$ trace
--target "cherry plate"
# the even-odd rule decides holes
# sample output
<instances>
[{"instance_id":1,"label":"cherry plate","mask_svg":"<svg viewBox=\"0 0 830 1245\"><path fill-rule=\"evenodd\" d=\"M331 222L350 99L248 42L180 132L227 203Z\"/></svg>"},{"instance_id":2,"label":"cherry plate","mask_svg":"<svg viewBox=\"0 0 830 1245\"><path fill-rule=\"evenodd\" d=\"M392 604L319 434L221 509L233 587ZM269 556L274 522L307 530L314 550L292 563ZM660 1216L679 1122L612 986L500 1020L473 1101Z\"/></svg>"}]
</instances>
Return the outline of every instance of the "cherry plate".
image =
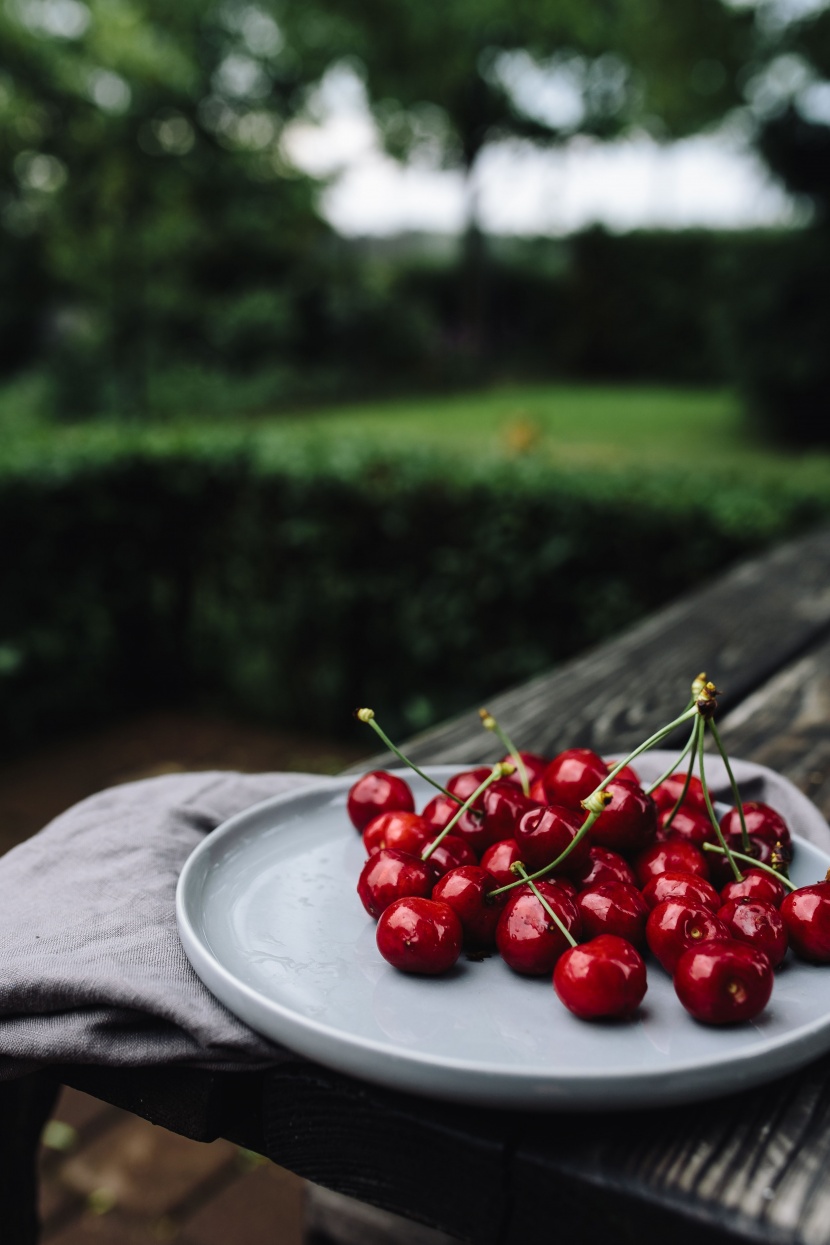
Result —
<instances>
[{"instance_id":1,"label":"cherry plate","mask_svg":"<svg viewBox=\"0 0 830 1245\"><path fill-rule=\"evenodd\" d=\"M624 1022L586 1023L569 1014L556 999L550 980L518 977L496 956L477 963L462 959L445 977L425 978L402 975L383 961L375 946L375 923L367 917L354 888L364 857L361 839L346 819L346 795L353 777L268 800L236 815L203 840L186 863L177 888L177 914L181 941L199 977L222 1003L258 1032L300 1054L345 1073L398 1089L473 1104L510 1108L589 1110L658 1106L728 1093L776 1078L830 1049L830 969L803 965L790 956L777 975L771 1003L755 1022L727 1029L706 1028L684 1013L668 977L650 963L648 992L638 1014ZM793 880L800 885L824 877L830 858L812 844L797 838ZM420 808L431 793L425 782L407 774ZM434 767L430 772L443 781L454 771L449 767Z\"/></svg>"}]
</instances>

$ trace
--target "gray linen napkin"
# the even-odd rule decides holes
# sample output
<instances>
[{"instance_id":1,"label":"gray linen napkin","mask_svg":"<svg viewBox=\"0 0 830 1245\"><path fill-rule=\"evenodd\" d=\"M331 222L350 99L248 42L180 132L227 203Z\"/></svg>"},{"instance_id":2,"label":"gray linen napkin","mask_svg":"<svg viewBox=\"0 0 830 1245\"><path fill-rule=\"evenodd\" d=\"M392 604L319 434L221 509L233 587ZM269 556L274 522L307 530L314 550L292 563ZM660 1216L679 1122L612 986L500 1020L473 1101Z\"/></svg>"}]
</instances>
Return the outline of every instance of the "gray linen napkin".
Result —
<instances>
[{"instance_id":1,"label":"gray linen napkin","mask_svg":"<svg viewBox=\"0 0 830 1245\"><path fill-rule=\"evenodd\" d=\"M0 861L0 1077L14 1076L45 1063L88 1063L113 1066L137 1066L177 1062L219 1069L266 1066L286 1057L286 1053L235 1018L200 982L181 948L176 929L175 888L182 865L203 836L232 814L273 795L333 780L301 774L201 773L160 777L109 789L75 806ZM830 830L818 810L786 780L758 764L734 763L744 799L762 799L778 809L803 837L830 851ZM671 762L671 753L651 752L635 762L641 778L652 781ZM731 799L720 759L711 758L706 765L717 798Z\"/></svg>"}]
</instances>

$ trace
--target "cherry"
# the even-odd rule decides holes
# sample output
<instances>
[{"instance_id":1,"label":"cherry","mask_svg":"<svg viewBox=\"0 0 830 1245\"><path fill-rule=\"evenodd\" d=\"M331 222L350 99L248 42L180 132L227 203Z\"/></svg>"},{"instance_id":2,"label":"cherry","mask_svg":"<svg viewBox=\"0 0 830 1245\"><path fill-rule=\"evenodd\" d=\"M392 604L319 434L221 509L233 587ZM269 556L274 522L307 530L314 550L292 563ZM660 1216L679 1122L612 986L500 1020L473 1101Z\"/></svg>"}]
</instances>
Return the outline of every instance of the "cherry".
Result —
<instances>
[{"instance_id":1,"label":"cherry","mask_svg":"<svg viewBox=\"0 0 830 1245\"><path fill-rule=\"evenodd\" d=\"M589 939L604 934L619 936L637 947L645 947L645 926L649 910L643 897L636 887L623 882L612 882L582 891L576 901L581 916L583 935Z\"/></svg>"},{"instance_id":2,"label":"cherry","mask_svg":"<svg viewBox=\"0 0 830 1245\"><path fill-rule=\"evenodd\" d=\"M530 888L524 886L510 893L497 925L496 942L500 954L511 969L524 975L541 975L552 972L555 963L570 944ZM556 882L540 881L535 885L573 937L578 937L580 932L580 918L576 903Z\"/></svg>"},{"instance_id":3,"label":"cherry","mask_svg":"<svg viewBox=\"0 0 830 1245\"><path fill-rule=\"evenodd\" d=\"M578 812L582 811L581 801L587 798L608 775L606 763L598 754L587 748L573 748L560 753L550 762L545 771L542 780L546 795L546 802L564 806Z\"/></svg>"},{"instance_id":4,"label":"cherry","mask_svg":"<svg viewBox=\"0 0 830 1245\"><path fill-rule=\"evenodd\" d=\"M610 781L604 789L613 797L590 830L590 838L592 842L624 854L642 850L654 841L657 827L656 808L652 800L639 785L619 778Z\"/></svg>"},{"instance_id":5,"label":"cherry","mask_svg":"<svg viewBox=\"0 0 830 1245\"><path fill-rule=\"evenodd\" d=\"M666 971L672 974L683 952L696 944L729 937L726 927L710 910L702 905L671 899L660 902L651 912L646 923L646 937L649 948Z\"/></svg>"},{"instance_id":6,"label":"cherry","mask_svg":"<svg viewBox=\"0 0 830 1245\"><path fill-rule=\"evenodd\" d=\"M436 878L442 876L450 870L463 865L473 865L477 863L477 856L468 843L450 832L432 852L428 858L428 862L434 869Z\"/></svg>"},{"instance_id":7,"label":"cherry","mask_svg":"<svg viewBox=\"0 0 830 1245\"><path fill-rule=\"evenodd\" d=\"M569 874L580 889L586 889L607 883L617 881L627 883L633 886L637 885L636 875L626 860L617 853L601 846L591 845L588 850L588 858L584 865L570 869Z\"/></svg>"},{"instance_id":8,"label":"cherry","mask_svg":"<svg viewBox=\"0 0 830 1245\"><path fill-rule=\"evenodd\" d=\"M456 963L462 947L462 926L456 914L447 904L423 897L407 896L394 901L381 915L377 929L377 946L384 959L401 971L430 975L436 975L446 971Z\"/></svg>"},{"instance_id":9,"label":"cherry","mask_svg":"<svg viewBox=\"0 0 830 1245\"><path fill-rule=\"evenodd\" d=\"M571 843L582 825L584 817L563 806L550 805L542 808L535 807L522 817L515 831L515 836L523 861L533 870L540 869L552 863ZM559 868L564 872L570 872L571 868L578 868L588 860L589 843L585 837L573 850Z\"/></svg>"},{"instance_id":10,"label":"cherry","mask_svg":"<svg viewBox=\"0 0 830 1245\"><path fill-rule=\"evenodd\" d=\"M479 767L471 770L458 772L449 779L446 784L446 790L458 798L462 803L466 802L481 785L491 775L491 767ZM478 810L483 810L482 797L479 797L471 807Z\"/></svg>"},{"instance_id":11,"label":"cherry","mask_svg":"<svg viewBox=\"0 0 830 1245\"><path fill-rule=\"evenodd\" d=\"M363 842L368 854L372 855L385 848L395 848L418 856L433 837L424 819L416 813L396 811L381 814L370 821L363 832Z\"/></svg>"},{"instance_id":12,"label":"cherry","mask_svg":"<svg viewBox=\"0 0 830 1245\"><path fill-rule=\"evenodd\" d=\"M719 844L719 840L708 814L692 808L681 807L667 828L665 824L670 815L670 810L664 810L658 814L658 824L657 839L662 842L671 841L684 841L700 849L705 842Z\"/></svg>"},{"instance_id":13,"label":"cherry","mask_svg":"<svg viewBox=\"0 0 830 1245\"><path fill-rule=\"evenodd\" d=\"M619 1017L630 1015L640 1004L647 990L646 968L641 956L629 942L612 934L603 934L584 944L565 951L556 963L553 974L553 984L558 997L572 1013L583 1019Z\"/></svg>"},{"instance_id":14,"label":"cherry","mask_svg":"<svg viewBox=\"0 0 830 1245\"><path fill-rule=\"evenodd\" d=\"M547 758L535 753L520 750L518 754L524 764L530 786L541 779L549 763ZM517 766L515 770L506 780L522 788L521 775ZM503 762L515 764L515 758L509 753L502 758ZM547 803L547 798L543 795L540 802Z\"/></svg>"},{"instance_id":15,"label":"cherry","mask_svg":"<svg viewBox=\"0 0 830 1245\"><path fill-rule=\"evenodd\" d=\"M369 915L377 919L386 908L397 899L411 896L430 897L438 875L432 865L406 852L394 849L383 849L368 858L360 874L357 887L359 897Z\"/></svg>"},{"instance_id":16,"label":"cherry","mask_svg":"<svg viewBox=\"0 0 830 1245\"><path fill-rule=\"evenodd\" d=\"M485 811L484 826L490 838L491 844L514 836L519 821L526 812L539 808L538 802L524 795L522 789L509 780L499 780L486 790L483 797L484 813Z\"/></svg>"},{"instance_id":17,"label":"cherry","mask_svg":"<svg viewBox=\"0 0 830 1245\"><path fill-rule=\"evenodd\" d=\"M487 831L482 813L471 808L462 813L450 833L468 843L474 854L475 858L498 837ZM459 806L452 798L438 793L424 808L422 816L427 825L431 840L435 838L459 812Z\"/></svg>"},{"instance_id":18,"label":"cherry","mask_svg":"<svg viewBox=\"0 0 830 1245\"><path fill-rule=\"evenodd\" d=\"M767 955L774 969L785 959L788 946L788 941L783 919L775 906L767 901L745 897L730 900L718 910L717 915L727 928L731 937L754 947Z\"/></svg>"},{"instance_id":19,"label":"cherry","mask_svg":"<svg viewBox=\"0 0 830 1245\"><path fill-rule=\"evenodd\" d=\"M521 852L515 839L506 839L494 844L485 851L481 858L480 864L497 882L499 886L507 885L516 881L516 875L511 872L510 866L516 862L522 860Z\"/></svg>"},{"instance_id":20,"label":"cherry","mask_svg":"<svg viewBox=\"0 0 830 1245\"><path fill-rule=\"evenodd\" d=\"M371 771L359 778L349 790L347 798L347 810L349 818L358 831L362 831L371 820L382 812L395 811L413 812L415 808L414 798L411 790L406 782L398 776L382 771Z\"/></svg>"},{"instance_id":21,"label":"cherry","mask_svg":"<svg viewBox=\"0 0 830 1245\"><path fill-rule=\"evenodd\" d=\"M786 928L790 944L797 955L801 958L814 963L830 963L830 882L826 879L815 884L802 887L786 896L781 905L780 912Z\"/></svg>"},{"instance_id":22,"label":"cherry","mask_svg":"<svg viewBox=\"0 0 830 1245\"><path fill-rule=\"evenodd\" d=\"M674 806L682 793L687 773L675 773L665 780L651 792L659 811L670 811ZM699 778L692 776L688 790L681 808L694 807L706 812L706 804L702 784Z\"/></svg>"},{"instance_id":23,"label":"cherry","mask_svg":"<svg viewBox=\"0 0 830 1245\"><path fill-rule=\"evenodd\" d=\"M730 939L725 941L708 941L689 949L680 957L674 979L675 990L680 1001L694 1018L705 1023L719 1025L751 1020L763 1010L770 998L774 979L771 964L766 955L745 943Z\"/></svg>"},{"instance_id":24,"label":"cherry","mask_svg":"<svg viewBox=\"0 0 830 1245\"><path fill-rule=\"evenodd\" d=\"M462 925L464 945L468 950L490 949L495 946L495 931L498 920L508 898L507 894L491 898L491 892L496 889L498 884L492 876L479 866L467 865L449 871L436 883L431 898L447 903L457 915Z\"/></svg>"},{"instance_id":25,"label":"cherry","mask_svg":"<svg viewBox=\"0 0 830 1245\"><path fill-rule=\"evenodd\" d=\"M641 785L640 777L630 765L625 765L622 769L618 771L616 777L633 783L636 785ZM619 762L613 761L606 761L606 767L608 772L615 768Z\"/></svg>"},{"instance_id":26,"label":"cherry","mask_svg":"<svg viewBox=\"0 0 830 1245\"><path fill-rule=\"evenodd\" d=\"M728 861L723 854L707 853L707 858L710 862L710 875L714 885L722 887L735 878ZM749 855L763 864L771 866L775 846L764 839L750 834ZM743 844L740 836L730 835L727 841L732 850L743 852ZM792 844L783 844L781 850L781 858L786 865L792 857ZM744 862L738 862L742 868Z\"/></svg>"},{"instance_id":27,"label":"cherry","mask_svg":"<svg viewBox=\"0 0 830 1245\"><path fill-rule=\"evenodd\" d=\"M530 798L541 804L546 804L549 800L543 783L541 779L537 779L531 784L530 791Z\"/></svg>"},{"instance_id":28,"label":"cherry","mask_svg":"<svg viewBox=\"0 0 830 1245\"><path fill-rule=\"evenodd\" d=\"M786 823L779 813L766 804L759 802L748 802L742 804L747 830L750 838L762 841L773 849L779 842L786 848L791 846L791 835ZM721 820L720 826L729 847L740 851L741 829L740 817L737 808L731 808Z\"/></svg>"},{"instance_id":29,"label":"cherry","mask_svg":"<svg viewBox=\"0 0 830 1245\"><path fill-rule=\"evenodd\" d=\"M635 862L635 871L640 885L644 887L651 878L667 871L676 872L691 873L706 879L709 874L709 866L707 860L697 848L684 842L666 842L656 844L639 855Z\"/></svg>"},{"instance_id":30,"label":"cherry","mask_svg":"<svg viewBox=\"0 0 830 1245\"><path fill-rule=\"evenodd\" d=\"M743 898L763 899L779 908L788 891L783 882L765 871L749 867L744 874L743 880L739 882L732 878L721 890L720 898L722 904L734 899Z\"/></svg>"},{"instance_id":31,"label":"cherry","mask_svg":"<svg viewBox=\"0 0 830 1245\"><path fill-rule=\"evenodd\" d=\"M721 899L714 887L704 878L693 874L676 871L667 871L650 878L642 890L643 899L650 910L665 900L674 899L701 905L716 913L721 905Z\"/></svg>"}]
</instances>

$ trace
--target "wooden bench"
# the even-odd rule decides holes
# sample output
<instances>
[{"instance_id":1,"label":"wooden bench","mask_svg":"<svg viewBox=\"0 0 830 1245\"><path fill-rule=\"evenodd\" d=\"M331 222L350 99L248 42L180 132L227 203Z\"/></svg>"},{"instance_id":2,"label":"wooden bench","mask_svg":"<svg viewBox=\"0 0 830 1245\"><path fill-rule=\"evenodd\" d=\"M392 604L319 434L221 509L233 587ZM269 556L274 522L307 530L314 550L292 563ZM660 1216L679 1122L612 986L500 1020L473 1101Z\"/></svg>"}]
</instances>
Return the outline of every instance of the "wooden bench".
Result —
<instances>
[{"instance_id":1,"label":"wooden bench","mask_svg":"<svg viewBox=\"0 0 830 1245\"><path fill-rule=\"evenodd\" d=\"M120 1070L66 1066L0 1086L4 1125L0 1142L0 1236L5 1245L27 1245L37 1239L33 1152L61 1081L195 1139L229 1138L326 1187L482 1245L517 1245L542 1233L585 1244L652 1240L661 1231L676 1245L707 1241L817 1245L830 1239L830 1057L759 1090L686 1107L606 1115L536 1115L453 1106L379 1089L299 1059L265 1072L213 1074L190 1069ZM691 677L704 668L724 687L720 724L730 752L775 767L802 788L826 813L830 812L830 533L821 531L742 565L599 648L488 703L520 745L550 754L577 743L615 754L635 744L674 714ZM420 762L493 760L499 751L473 712L413 740L408 750Z\"/></svg>"}]
</instances>

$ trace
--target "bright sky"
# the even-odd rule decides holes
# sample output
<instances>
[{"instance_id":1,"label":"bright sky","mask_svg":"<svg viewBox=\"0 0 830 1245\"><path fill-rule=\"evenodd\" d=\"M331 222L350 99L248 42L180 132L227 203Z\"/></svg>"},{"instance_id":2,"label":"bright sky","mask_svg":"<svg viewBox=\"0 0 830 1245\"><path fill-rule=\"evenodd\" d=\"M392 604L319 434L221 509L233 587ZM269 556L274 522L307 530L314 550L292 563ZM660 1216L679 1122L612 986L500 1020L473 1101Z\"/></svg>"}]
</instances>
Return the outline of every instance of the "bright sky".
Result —
<instances>
[{"instance_id":1,"label":"bright sky","mask_svg":"<svg viewBox=\"0 0 830 1245\"><path fill-rule=\"evenodd\" d=\"M517 142L493 145L481 160L477 186L483 223L492 232L531 235L562 234L596 222L618 231L641 227L675 228L694 226L729 228L783 224L794 219L795 207L751 153L736 126L715 135L701 136L663 147L644 134L609 146L578 137L566 147L544 151ZM421 165L402 167L383 153L365 101L362 85L347 69L334 74L319 97L314 122L294 123L286 141L291 157L307 171L331 179L321 199L325 216L345 235L390 234L408 230L449 232L461 229L464 212L464 190L460 173Z\"/></svg>"}]
</instances>

